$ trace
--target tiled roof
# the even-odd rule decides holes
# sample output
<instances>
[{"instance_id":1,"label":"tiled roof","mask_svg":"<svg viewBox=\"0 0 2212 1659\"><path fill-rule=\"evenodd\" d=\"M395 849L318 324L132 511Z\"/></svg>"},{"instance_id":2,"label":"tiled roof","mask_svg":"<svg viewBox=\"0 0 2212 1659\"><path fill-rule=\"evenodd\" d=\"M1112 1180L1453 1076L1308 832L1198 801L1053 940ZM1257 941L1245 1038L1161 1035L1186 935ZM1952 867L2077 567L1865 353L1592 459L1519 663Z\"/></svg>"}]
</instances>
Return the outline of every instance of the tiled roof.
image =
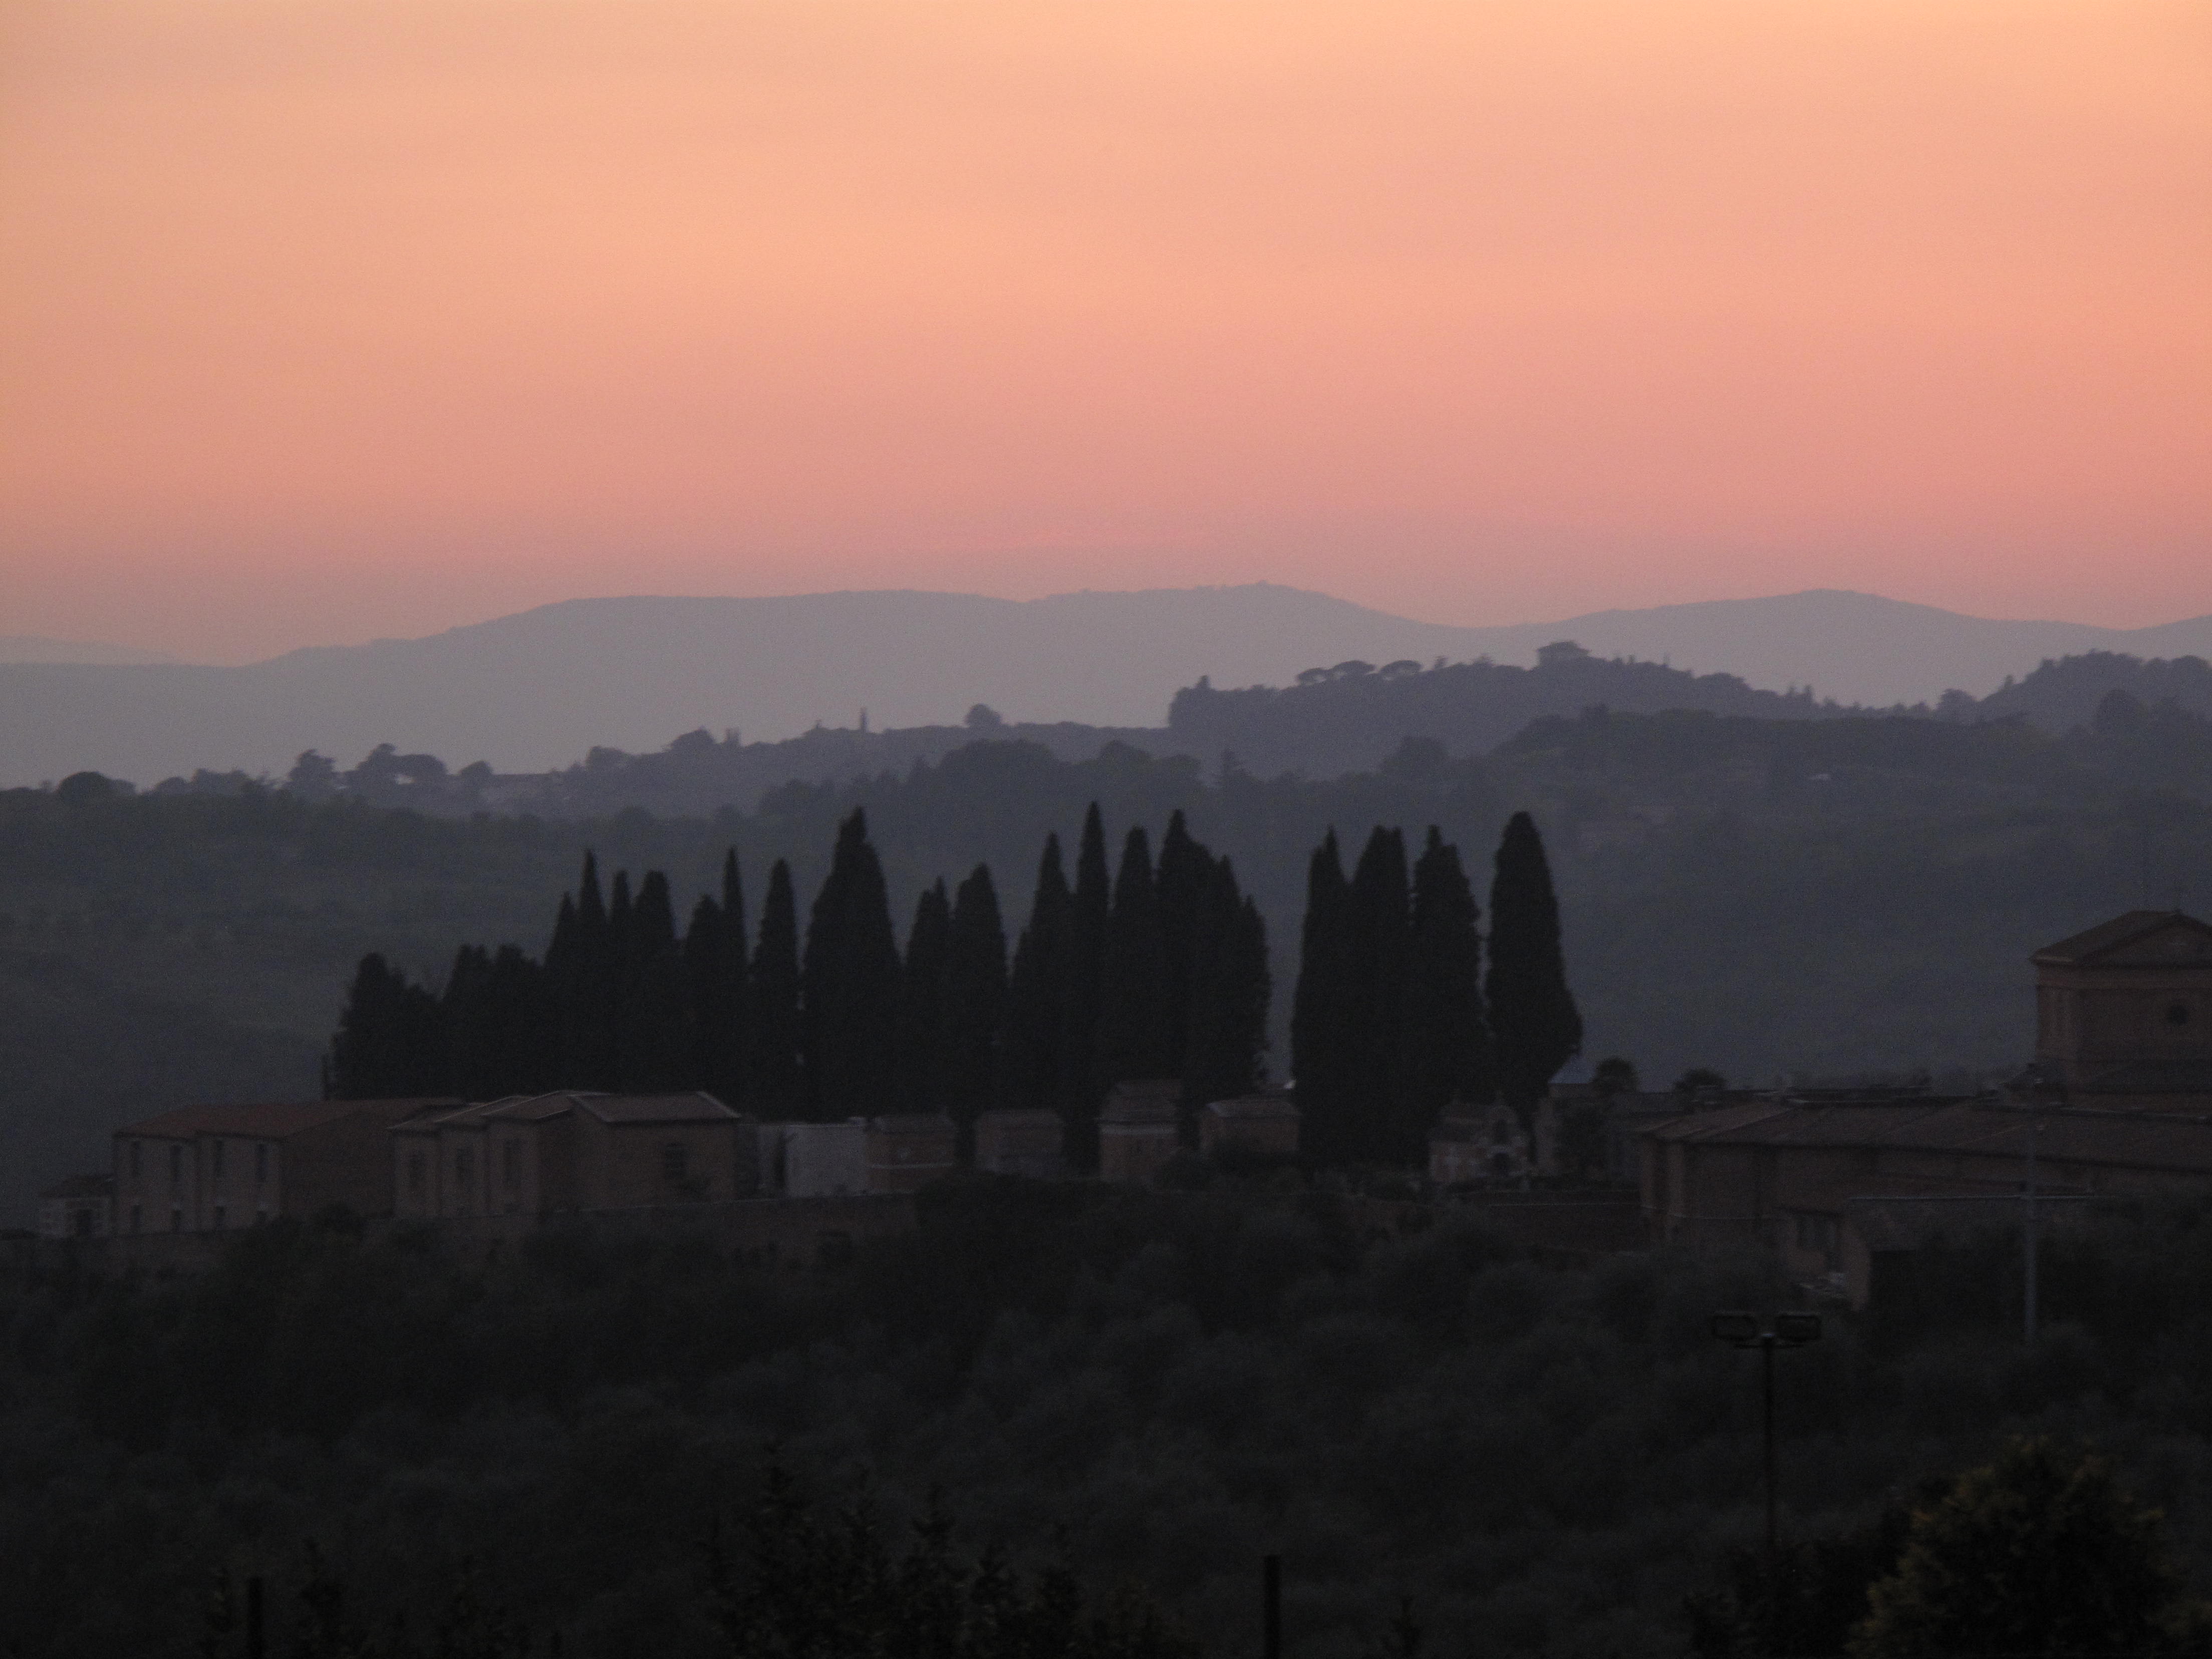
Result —
<instances>
[{"instance_id":1,"label":"tiled roof","mask_svg":"<svg viewBox=\"0 0 2212 1659\"><path fill-rule=\"evenodd\" d=\"M1113 1085L1098 1115L1099 1123L1138 1123L1156 1122L1176 1117L1182 1085L1178 1079L1129 1079Z\"/></svg>"},{"instance_id":2,"label":"tiled roof","mask_svg":"<svg viewBox=\"0 0 2212 1659\"><path fill-rule=\"evenodd\" d=\"M201 1134L227 1134L279 1140L301 1131L355 1116L368 1115L393 1125L430 1109L459 1106L460 1102L427 1098L191 1105L124 1126L114 1133L118 1136L186 1139Z\"/></svg>"},{"instance_id":3,"label":"tiled roof","mask_svg":"<svg viewBox=\"0 0 2212 1659\"><path fill-rule=\"evenodd\" d=\"M891 1114L875 1116L866 1121L870 1131L888 1133L957 1133L952 1120L942 1114Z\"/></svg>"},{"instance_id":4,"label":"tiled roof","mask_svg":"<svg viewBox=\"0 0 2212 1659\"><path fill-rule=\"evenodd\" d=\"M578 1094L568 1097L581 1110L608 1124L641 1124L733 1121L741 1115L704 1091L681 1094L647 1095Z\"/></svg>"},{"instance_id":5,"label":"tiled roof","mask_svg":"<svg viewBox=\"0 0 2212 1659\"><path fill-rule=\"evenodd\" d=\"M67 1177L42 1191L39 1196L43 1200L61 1200L110 1196L113 1189L113 1176L108 1174L87 1174Z\"/></svg>"}]
</instances>

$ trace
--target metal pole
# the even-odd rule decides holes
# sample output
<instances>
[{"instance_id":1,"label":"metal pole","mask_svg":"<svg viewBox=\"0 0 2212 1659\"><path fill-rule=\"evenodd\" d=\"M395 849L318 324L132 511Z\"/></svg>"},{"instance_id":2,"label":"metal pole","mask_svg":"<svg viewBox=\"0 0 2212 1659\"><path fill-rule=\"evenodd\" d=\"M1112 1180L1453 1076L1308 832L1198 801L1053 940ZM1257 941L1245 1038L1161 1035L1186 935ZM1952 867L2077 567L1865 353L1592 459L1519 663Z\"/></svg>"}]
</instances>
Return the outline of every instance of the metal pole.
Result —
<instances>
[{"instance_id":1,"label":"metal pole","mask_svg":"<svg viewBox=\"0 0 2212 1659\"><path fill-rule=\"evenodd\" d=\"M1281 1558L1279 1553L1263 1556L1263 1659L1281 1659Z\"/></svg>"},{"instance_id":2,"label":"metal pole","mask_svg":"<svg viewBox=\"0 0 2212 1659\"><path fill-rule=\"evenodd\" d=\"M1763 1430L1765 1498L1765 1550L1768 1570L1771 1576L1778 1553L1778 1497L1774 1399L1774 1354L1778 1340L1771 1331L1763 1334L1760 1345L1763 1369Z\"/></svg>"},{"instance_id":3,"label":"metal pole","mask_svg":"<svg viewBox=\"0 0 2212 1659\"><path fill-rule=\"evenodd\" d=\"M2039 1310L2039 1263L2037 1246L2036 1182L2035 1165L2039 1119L2031 1109L2023 1203L2024 1308L2024 1343L2032 1347L2036 1341Z\"/></svg>"}]
</instances>

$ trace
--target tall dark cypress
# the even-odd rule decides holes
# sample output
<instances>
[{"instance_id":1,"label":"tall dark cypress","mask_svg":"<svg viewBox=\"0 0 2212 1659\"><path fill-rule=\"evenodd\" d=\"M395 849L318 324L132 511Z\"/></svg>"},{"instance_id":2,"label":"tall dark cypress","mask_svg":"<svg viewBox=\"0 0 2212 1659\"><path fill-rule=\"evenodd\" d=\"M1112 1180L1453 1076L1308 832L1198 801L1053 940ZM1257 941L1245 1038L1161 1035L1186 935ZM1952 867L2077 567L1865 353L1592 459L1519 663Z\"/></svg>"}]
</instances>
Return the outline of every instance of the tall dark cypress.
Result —
<instances>
[{"instance_id":1,"label":"tall dark cypress","mask_svg":"<svg viewBox=\"0 0 2212 1659\"><path fill-rule=\"evenodd\" d=\"M865 811L857 808L840 828L830 871L811 912L801 976L803 1029L809 1106L817 1121L880 1112L895 1098L896 1012L899 1000L900 963L881 866L868 839Z\"/></svg>"},{"instance_id":2,"label":"tall dark cypress","mask_svg":"<svg viewBox=\"0 0 2212 1659\"><path fill-rule=\"evenodd\" d=\"M720 972L699 1003L697 1017L702 1037L702 1067L709 1091L729 1103L737 1103L745 1097L744 1064L748 1046L745 1034L749 940L742 879L735 848L727 848L721 873L720 911Z\"/></svg>"},{"instance_id":3,"label":"tall dark cypress","mask_svg":"<svg viewBox=\"0 0 2212 1659\"><path fill-rule=\"evenodd\" d=\"M1157 890L1147 836L1140 826L1128 831L1114 888L1100 971L1099 1012L1094 1059L1096 1092L1101 1095L1116 1081L1169 1076L1171 1064L1165 955Z\"/></svg>"},{"instance_id":4,"label":"tall dark cypress","mask_svg":"<svg viewBox=\"0 0 2212 1659\"><path fill-rule=\"evenodd\" d=\"M1271 992L1264 924L1254 902L1242 895L1231 860L1225 857L1211 864L1195 906L1183 1072L1184 1102L1194 1106L1250 1093L1263 1082L1267 1020Z\"/></svg>"},{"instance_id":5,"label":"tall dark cypress","mask_svg":"<svg viewBox=\"0 0 2212 1659\"><path fill-rule=\"evenodd\" d=\"M418 1097L447 1093L451 1086L443 1019L438 1001L426 988L412 984L379 953L369 953L359 963L325 1067L325 1092L331 1098L345 1099Z\"/></svg>"},{"instance_id":6,"label":"tall dark cypress","mask_svg":"<svg viewBox=\"0 0 2212 1659\"><path fill-rule=\"evenodd\" d=\"M634 1092L665 1092L697 1086L690 988L678 945L669 884L663 872L648 871L628 909L627 926L616 930L621 950L617 1025L617 1053L621 1088ZM611 911L611 923L620 912L623 877L617 876L617 902Z\"/></svg>"},{"instance_id":7,"label":"tall dark cypress","mask_svg":"<svg viewBox=\"0 0 2212 1659\"><path fill-rule=\"evenodd\" d=\"M914 1113L938 1113L945 1109L944 1067L946 981L951 945L951 905L941 878L923 891L919 899L901 972L897 1025L897 1109Z\"/></svg>"},{"instance_id":8,"label":"tall dark cypress","mask_svg":"<svg viewBox=\"0 0 2212 1659\"><path fill-rule=\"evenodd\" d=\"M1007 999L1008 969L1005 934L994 882L988 866L979 863L957 890L952 904L943 1019L943 1079L945 1103L961 1129L963 1158L972 1152L972 1127L976 1115L992 1105L997 1095L1000 1047Z\"/></svg>"},{"instance_id":9,"label":"tall dark cypress","mask_svg":"<svg viewBox=\"0 0 2212 1659\"><path fill-rule=\"evenodd\" d=\"M804 1115L805 1099L802 1060L801 980L794 892L788 865L780 859L772 866L747 985L746 1099L750 1108L769 1121L789 1121Z\"/></svg>"},{"instance_id":10,"label":"tall dark cypress","mask_svg":"<svg viewBox=\"0 0 2212 1659\"><path fill-rule=\"evenodd\" d=\"M1102 816L1095 801L1087 811L1078 856L1075 884L1069 901L1061 1004L1064 1022L1058 1073L1066 1128L1066 1152L1070 1169L1081 1172L1097 1168L1096 1116L1100 1097L1096 1075L1101 979L1111 895Z\"/></svg>"},{"instance_id":11,"label":"tall dark cypress","mask_svg":"<svg viewBox=\"0 0 2212 1659\"><path fill-rule=\"evenodd\" d=\"M1352 920L1350 891L1343 872L1337 840L1332 828L1310 860L1298 977L1294 989L1291 1036L1293 1079L1305 1152L1319 1164L1342 1164L1355 1156L1352 1115L1356 1077L1350 1052L1347 1013Z\"/></svg>"},{"instance_id":12,"label":"tall dark cypress","mask_svg":"<svg viewBox=\"0 0 2212 1659\"><path fill-rule=\"evenodd\" d=\"M617 975L612 927L601 892L595 855L586 851L574 909L571 954L560 969L555 990L562 1030L562 1087L609 1090L617 1085L613 1034Z\"/></svg>"},{"instance_id":13,"label":"tall dark cypress","mask_svg":"<svg viewBox=\"0 0 2212 1659\"><path fill-rule=\"evenodd\" d=\"M1431 825L1413 872L1408 966L1405 997L1405 1068L1401 1113L1395 1121L1393 1155L1401 1161L1419 1163L1425 1157L1426 1138L1445 1106L1457 1099L1480 1104L1495 1097L1494 1070L1488 1028L1482 1005L1480 913L1456 848Z\"/></svg>"},{"instance_id":14,"label":"tall dark cypress","mask_svg":"<svg viewBox=\"0 0 2212 1659\"><path fill-rule=\"evenodd\" d=\"M1543 1097L1553 1076L1580 1048L1583 1024L1565 977L1559 908L1540 836L1528 812L1516 812L1505 827L1498 851L1491 896L1490 963L1486 985L1499 1093L1526 1118Z\"/></svg>"},{"instance_id":15,"label":"tall dark cypress","mask_svg":"<svg viewBox=\"0 0 2212 1659\"><path fill-rule=\"evenodd\" d=\"M1161 842L1157 870L1158 905L1164 955L1166 1020L1164 1075L1188 1077L1184 1058L1188 1038L1193 964L1200 907L1216 866L1207 849L1190 836L1182 810L1173 811Z\"/></svg>"},{"instance_id":16,"label":"tall dark cypress","mask_svg":"<svg viewBox=\"0 0 2212 1659\"><path fill-rule=\"evenodd\" d=\"M724 908L712 895L702 895L695 906L682 945L694 1051L691 1069L699 1086L729 1103L742 1100L739 1082L742 1030L743 943L732 939Z\"/></svg>"},{"instance_id":17,"label":"tall dark cypress","mask_svg":"<svg viewBox=\"0 0 2212 1659\"><path fill-rule=\"evenodd\" d=\"M479 945L464 945L458 949L439 1005L447 1050L447 1078L453 1091L471 1101L489 1100L510 1091L504 1080L505 1056L499 1053L488 998L492 969L490 953Z\"/></svg>"},{"instance_id":18,"label":"tall dark cypress","mask_svg":"<svg viewBox=\"0 0 2212 1659\"><path fill-rule=\"evenodd\" d=\"M1058 1109L1063 1103L1060 1069L1066 1019L1063 1006L1071 903L1056 834L1047 836L1029 917L1014 951L1007 982L1004 1045L998 1099L1015 1109Z\"/></svg>"},{"instance_id":19,"label":"tall dark cypress","mask_svg":"<svg viewBox=\"0 0 2212 1659\"><path fill-rule=\"evenodd\" d=\"M1401 1160L1392 1127L1402 1115L1404 1023L1409 921L1407 870L1401 830L1378 826L1373 830L1352 879L1351 960L1346 990L1350 1064L1357 1084L1351 1140L1355 1158L1386 1163Z\"/></svg>"}]
</instances>

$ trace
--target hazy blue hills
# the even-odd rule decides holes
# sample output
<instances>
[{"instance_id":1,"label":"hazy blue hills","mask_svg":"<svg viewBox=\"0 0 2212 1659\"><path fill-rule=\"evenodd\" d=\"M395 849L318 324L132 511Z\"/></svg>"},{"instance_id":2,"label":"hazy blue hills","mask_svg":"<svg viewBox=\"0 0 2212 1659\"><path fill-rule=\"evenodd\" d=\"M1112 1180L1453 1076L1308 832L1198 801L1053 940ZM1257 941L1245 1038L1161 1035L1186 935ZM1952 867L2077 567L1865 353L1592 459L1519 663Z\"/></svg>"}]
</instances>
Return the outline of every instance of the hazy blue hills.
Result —
<instances>
[{"instance_id":1,"label":"hazy blue hills","mask_svg":"<svg viewBox=\"0 0 2212 1659\"><path fill-rule=\"evenodd\" d=\"M29 784L90 769L144 783L200 769L280 774L309 748L349 761L380 744L515 773L552 769L595 748L649 751L695 728L777 741L824 724L956 728L977 702L1019 723L1159 728L1179 687L1290 686L1303 671L1349 662L1531 662L1540 646L1571 638L1595 653L1737 676L1751 688L1778 692L1810 686L1822 701L1881 706L1933 701L1954 687L1979 697L2047 659L2101 650L2155 658L2212 653L2212 617L2133 631L2059 623L1993 622L1859 594L1829 592L1607 612L1536 624L1469 629L1413 621L1285 586L1251 586L1066 595L1027 602L926 592L851 592L763 599L622 598L570 601L422 639L310 649L245 667L0 661L0 785Z\"/></svg>"}]
</instances>

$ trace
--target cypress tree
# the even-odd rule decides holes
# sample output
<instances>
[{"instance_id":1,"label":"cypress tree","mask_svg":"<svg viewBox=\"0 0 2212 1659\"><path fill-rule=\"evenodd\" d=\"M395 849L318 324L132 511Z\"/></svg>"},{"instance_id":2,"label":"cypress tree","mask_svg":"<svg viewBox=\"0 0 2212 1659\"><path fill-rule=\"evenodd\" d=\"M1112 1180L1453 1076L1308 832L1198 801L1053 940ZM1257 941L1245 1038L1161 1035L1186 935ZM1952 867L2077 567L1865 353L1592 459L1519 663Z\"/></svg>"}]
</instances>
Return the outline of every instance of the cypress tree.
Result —
<instances>
[{"instance_id":1,"label":"cypress tree","mask_svg":"<svg viewBox=\"0 0 2212 1659\"><path fill-rule=\"evenodd\" d=\"M1456 848L1431 825L1413 874L1405 1012L1405 1083L1392 1153L1402 1163L1425 1159L1427 1136L1446 1105L1457 1099L1480 1104L1495 1098L1495 1079L1488 1028L1482 1006L1480 913Z\"/></svg>"},{"instance_id":2,"label":"cypress tree","mask_svg":"<svg viewBox=\"0 0 2212 1659\"><path fill-rule=\"evenodd\" d=\"M438 1001L426 988L412 984L379 953L366 954L358 965L325 1066L325 1092L337 1099L408 1098L445 1094L452 1088L443 1020Z\"/></svg>"},{"instance_id":3,"label":"cypress tree","mask_svg":"<svg viewBox=\"0 0 2212 1659\"><path fill-rule=\"evenodd\" d=\"M1402 1115L1404 1020L1410 914L1407 874L1402 833L1397 828L1374 828L1352 879L1349 969L1346 983L1347 1061L1355 1093L1350 1104L1352 1157L1378 1163L1400 1161L1392 1125Z\"/></svg>"},{"instance_id":4,"label":"cypress tree","mask_svg":"<svg viewBox=\"0 0 2212 1659\"><path fill-rule=\"evenodd\" d=\"M1490 964L1486 985L1499 1093L1527 1120L1559 1068L1579 1050L1583 1025L1565 974L1558 905L1540 836L1528 812L1515 813L1506 825L1497 853L1491 897Z\"/></svg>"},{"instance_id":5,"label":"cypress tree","mask_svg":"<svg viewBox=\"0 0 2212 1659\"><path fill-rule=\"evenodd\" d=\"M1095 1080L1099 1095L1118 1080L1168 1076L1174 1057L1169 1051L1170 1022L1164 943L1148 838L1140 826L1128 830L1114 890L1101 970Z\"/></svg>"},{"instance_id":6,"label":"cypress tree","mask_svg":"<svg viewBox=\"0 0 2212 1659\"><path fill-rule=\"evenodd\" d=\"M1350 1113L1357 1078L1352 1068L1346 1024L1352 924L1350 890L1343 872L1337 840L1332 828L1310 860L1305 909L1302 927L1300 968L1293 994L1291 1035L1293 1078L1305 1152L1319 1164L1341 1164L1355 1155Z\"/></svg>"},{"instance_id":7,"label":"cypress tree","mask_svg":"<svg viewBox=\"0 0 2212 1659\"><path fill-rule=\"evenodd\" d=\"M499 1052L489 1000L491 961L489 953L478 945L463 945L458 949L439 1005L447 1050L447 1077L453 1091L471 1101L489 1100L509 1091L504 1079L506 1056Z\"/></svg>"},{"instance_id":8,"label":"cypress tree","mask_svg":"<svg viewBox=\"0 0 2212 1659\"><path fill-rule=\"evenodd\" d=\"M1041 856L1037 880L1028 921L1017 944L1008 976L1000 1099L1017 1110L1058 1108L1064 1100L1059 1073L1067 1016L1063 1006L1072 901L1062 869L1061 854L1056 835L1048 834Z\"/></svg>"},{"instance_id":9,"label":"cypress tree","mask_svg":"<svg viewBox=\"0 0 2212 1659\"><path fill-rule=\"evenodd\" d=\"M1162 841L1157 874L1158 908L1164 953L1166 1062L1163 1074L1188 1078L1185 1062L1191 1006L1193 962L1200 905L1216 867L1208 850L1189 836L1183 812L1178 808L1171 815Z\"/></svg>"},{"instance_id":10,"label":"cypress tree","mask_svg":"<svg viewBox=\"0 0 2212 1659\"><path fill-rule=\"evenodd\" d=\"M951 906L941 878L921 893L909 933L900 985L897 1030L898 1107L914 1113L939 1113L945 1107L944 1079L945 996L951 942Z\"/></svg>"},{"instance_id":11,"label":"cypress tree","mask_svg":"<svg viewBox=\"0 0 2212 1659\"><path fill-rule=\"evenodd\" d=\"M979 863L957 890L952 906L944 1008L943 1077L945 1103L961 1130L963 1160L972 1158L972 1128L975 1116L996 1098L1000 1037L1007 1002L1008 969L1005 934L994 882L988 866Z\"/></svg>"},{"instance_id":12,"label":"cypress tree","mask_svg":"<svg viewBox=\"0 0 2212 1659\"><path fill-rule=\"evenodd\" d=\"M586 851L574 909L570 952L557 973L554 993L559 1006L564 1087L605 1090L616 1085L613 1018L617 998L617 968L611 921L601 893L595 854ZM621 885L626 901L627 884Z\"/></svg>"},{"instance_id":13,"label":"cypress tree","mask_svg":"<svg viewBox=\"0 0 2212 1659\"><path fill-rule=\"evenodd\" d=\"M1102 816L1095 801L1086 812L1067 915L1066 951L1060 999L1064 1020L1058 1078L1067 1127L1066 1151L1069 1168L1080 1173L1097 1168L1096 1116L1100 1097L1095 1074L1102 972L1110 905L1110 888Z\"/></svg>"},{"instance_id":14,"label":"cypress tree","mask_svg":"<svg viewBox=\"0 0 2212 1659\"><path fill-rule=\"evenodd\" d=\"M1267 1011L1271 995L1264 924L1254 902L1241 894L1231 861L1225 857L1211 864L1195 908L1183 1077L1185 1104L1194 1106L1250 1093L1262 1085Z\"/></svg>"},{"instance_id":15,"label":"cypress tree","mask_svg":"<svg viewBox=\"0 0 2212 1659\"><path fill-rule=\"evenodd\" d=\"M747 982L746 1055L747 1100L757 1112L773 1121L799 1118L805 1108L802 1060L801 980L793 885L787 864L780 859L773 865L761 915L760 930Z\"/></svg>"},{"instance_id":16,"label":"cypress tree","mask_svg":"<svg viewBox=\"0 0 2212 1659\"><path fill-rule=\"evenodd\" d=\"M690 989L678 946L669 884L662 872L648 871L626 908L626 925L614 930L614 918L625 914L625 877L618 872L610 920L620 947L616 1045L620 1086L631 1091L659 1092L696 1087Z\"/></svg>"},{"instance_id":17,"label":"cypress tree","mask_svg":"<svg viewBox=\"0 0 2212 1659\"><path fill-rule=\"evenodd\" d=\"M712 895L702 895L696 904L682 945L694 1049L691 1070L698 1085L727 1103L741 1102L740 1082L743 1011L743 943L732 938L726 912Z\"/></svg>"},{"instance_id":18,"label":"cypress tree","mask_svg":"<svg viewBox=\"0 0 2212 1659\"><path fill-rule=\"evenodd\" d=\"M735 848L726 849L721 876L720 919L722 938L721 975L702 1018L717 1026L706 1074L713 1079L707 1086L726 1103L734 1104L744 1098L744 1060L748 1047L745 1036L749 942L742 879Z\"/></svg>"},{"instance_id":19,"label":"cypress tree","mask_svg":"<svg viewBox=\"0 0 2212 1659\"><path fill-rule=\"evenodd\" d=\"M810 1109L818 1121L881 1112L896 1097L896 1028L902 969L881 866L867 836L865 811L857 809L841 826L830 872L811 912L801 975L804 1048Z\"/></svg>"},{"instance_id":20,"label":"cypress tree","mask_svg":"<svg viewBox=\"0 0 2212 1659\"><path fill-rule=\"evenodd\" d=\"M484 987L482 1013L487 1048L495 1057L495 1095L543 1093L558 1086L557 1012L553 1005L544 969L514 944L505 944L494 953Z\"/></svg>"}]
</instances>

